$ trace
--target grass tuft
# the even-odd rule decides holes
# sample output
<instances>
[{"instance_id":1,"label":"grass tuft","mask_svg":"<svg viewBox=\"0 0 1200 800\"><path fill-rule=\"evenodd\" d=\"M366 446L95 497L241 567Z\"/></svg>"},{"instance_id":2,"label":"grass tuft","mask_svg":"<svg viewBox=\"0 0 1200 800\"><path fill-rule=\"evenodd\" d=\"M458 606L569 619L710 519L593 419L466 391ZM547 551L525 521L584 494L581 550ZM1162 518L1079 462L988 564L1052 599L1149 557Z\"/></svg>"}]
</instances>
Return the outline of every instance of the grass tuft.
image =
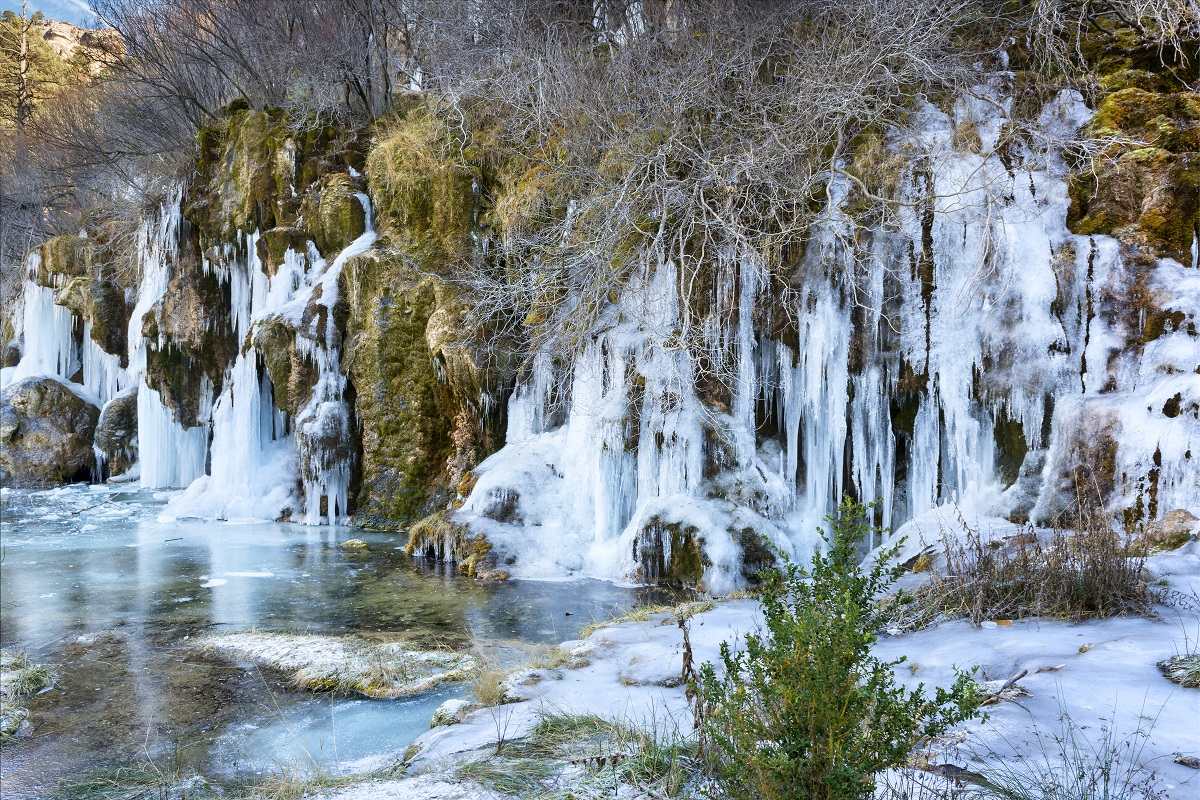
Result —
<instances>
[{"instance_id":1,"label":"grass tuft","mask_svg":"<svg viewBox=\"0 0 1200 800\"><path fill-rule=\"evenodd\" d=\"M923 628L946 619L965 617L977 625L986 620L1043 617L1079 621L1131 614L1149 614L1155 600L1144 573L1144 557L1130 550L1122 536L1101 523L1076 532L1057 532L1045 539L1032 530L1004 540L984 541L978 531L970 530L963 541L944 539L942 546L943 571L931 573L930 581L912 593L892 597L891 614L898 628L910 630Z\"/></svg>"}]
</instances>

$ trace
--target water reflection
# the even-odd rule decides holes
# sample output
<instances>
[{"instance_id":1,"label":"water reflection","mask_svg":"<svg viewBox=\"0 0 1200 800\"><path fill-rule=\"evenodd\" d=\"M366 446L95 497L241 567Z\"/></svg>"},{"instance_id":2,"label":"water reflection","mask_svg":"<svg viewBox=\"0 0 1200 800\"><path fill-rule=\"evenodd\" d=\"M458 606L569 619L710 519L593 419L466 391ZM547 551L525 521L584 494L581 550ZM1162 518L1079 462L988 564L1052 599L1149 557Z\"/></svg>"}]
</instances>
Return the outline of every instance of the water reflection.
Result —
<instances>
[{"instance_id":1,"label":"water reflection","mask_svg":"<svg viewBox=\"0 0 1200 800\"><path fill-rule=\"evenodd\" d=\"M38 494L5 492L0 524L0 644L26 650L33 660L56 665L58 686L30 704L35 737L6 744L0 770L6 798L41 797L61 781L75 779L100 765L170 757L218 777L310 763L335 772L394 757L426 726L433 707L463 686L406 702L314 697L293 691L270 674L200 659L187 646L195 637L244 629L341 634L362 631L404 632L419 640L492 653L496 643L549 643L575 637L583 624L612 615L646 599L637 592L594 581L565 584L520 582L486 587L443 571L414 568L394 535L277 524L226 525L196 520L160 521L163 497L99 487L75 487ZM350 536L368 541L367 551L347 550L338 546Z\"/></svg>"}]
</instances>

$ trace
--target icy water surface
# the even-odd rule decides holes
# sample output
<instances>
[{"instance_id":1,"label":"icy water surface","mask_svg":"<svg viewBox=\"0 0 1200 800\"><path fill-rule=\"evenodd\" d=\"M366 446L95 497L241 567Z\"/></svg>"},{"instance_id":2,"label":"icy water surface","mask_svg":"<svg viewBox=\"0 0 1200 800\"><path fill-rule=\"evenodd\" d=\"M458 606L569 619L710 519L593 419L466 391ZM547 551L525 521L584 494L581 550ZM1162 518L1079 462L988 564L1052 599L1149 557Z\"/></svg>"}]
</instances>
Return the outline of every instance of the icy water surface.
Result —
<instances>
[{"instance_id":1,"label":"icy water surface","mask_svg":"<svg viewBox=\"0 0 1200 800\"><path fill-rule=\"evenodd\" d=\"M389 701L315 695L293 691L278 676L197 656L187 645L196 637L243 630L316 633L401 632L514 663L531 645L573 638L582 626L655 597L596 581L557 583L515 582L493 586L415 566L403 553L403 536L282 524L231 524L161 518L165 495L129 489L78 486L37 493L5 491L0 546L0 645L26 651L32 661L52 665L57 685L30 701L32 736L4 742L0 778L6 799L72 795L70 787L112 769L198 770L215 781L242 781L274 771L344 773L384 766L398 759L409 742L428 727L429 715L444 699L469 693L468 686L449 686L417 698ZM367 540L367 550L346 550L338 545L350 537Z\"/></svg>"}]
</instances>

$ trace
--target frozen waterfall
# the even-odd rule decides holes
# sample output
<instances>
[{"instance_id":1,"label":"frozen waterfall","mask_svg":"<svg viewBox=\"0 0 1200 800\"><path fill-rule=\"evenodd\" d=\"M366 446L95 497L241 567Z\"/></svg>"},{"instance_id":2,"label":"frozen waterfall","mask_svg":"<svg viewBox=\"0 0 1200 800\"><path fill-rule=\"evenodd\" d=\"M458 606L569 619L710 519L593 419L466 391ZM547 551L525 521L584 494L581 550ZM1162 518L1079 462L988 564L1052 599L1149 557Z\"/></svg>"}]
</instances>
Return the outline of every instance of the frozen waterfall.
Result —
<instances>
[{"instance_id":1,"label":"frozen waterfall","mask_svg":"<svg viewBox=\"0 0 1200 800\"><path fill-rule=\"evenodd\" d=\"M666 342L672 331L687 323L679 308L676 268L668 256L646 259L641 276L611 308L580 358L565 370L543 353L510 398L507 445L476 468L478 480L456 516L516 560L515 575L540 576L574 573L619 580L650 577L636 555L652 535L664 549L674 540L663 531L692 531L704 542L706 587L718 591L734 587L748 534L798 556L817 544L815 529L845 493L876 503L880 521L892 529L949 504L974 515L1037 517L1062 503L1058 474L1069 468L1079 424L1102 428L1115 442L1117 503L1140 504L1148 518L1175 508L1200 509L1200 421L1169 408L1200 402L1200 354L1186 331L1170 331L1142 348L1130 348L1122 320L1099 312L1095 298L1123 291L1131 277L1114 238L1073 235L1067 228L1067 172L1057 147L1091 117L1079 94L1065 91L1046 106L1018 162L1007 166L995 149L1010 103L996 80L945 112L925 103L891 145L910 155L897 223L857 240L838 204L847 187L833 175L830 205L806 252L793 302L794 343L771 339L752 324L756 307L776 300L755 257L734 251L720 254L706 335L711 355L733 365L732 403L727 411L697 397L693 355ZM1148 281L1164 307L1195 315L1200 309L1200 274L1164 258ZM1001 467L1005 457L1040 476L1038 493L1025 498ZM954 147L954 128L969 123L981 134L979 153ZM1005 452L1004 433L1020 440L1022 452ZM555 397L565 397L565 417L550 407Z\"/></svg>"}]
</instances>

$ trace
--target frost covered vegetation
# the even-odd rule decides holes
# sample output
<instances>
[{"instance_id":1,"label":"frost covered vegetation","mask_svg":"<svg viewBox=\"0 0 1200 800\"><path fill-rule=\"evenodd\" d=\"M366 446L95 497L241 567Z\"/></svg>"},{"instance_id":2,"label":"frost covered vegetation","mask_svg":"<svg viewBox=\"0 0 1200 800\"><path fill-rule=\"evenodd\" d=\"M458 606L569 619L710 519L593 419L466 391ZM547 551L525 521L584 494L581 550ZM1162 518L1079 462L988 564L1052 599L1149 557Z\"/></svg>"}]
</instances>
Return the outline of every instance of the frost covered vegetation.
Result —
<instances>
[{"instance_id":1,"label":"frost covered vegetation","mask_svg":"<svg viewBox=\"0 0 1200 800\"><path fill-rule=\"evenodd\" d=\"M407 535L395 547L475 579L591 577L684 590L699 602L632 611L510 674L466 656L381 640L244 632L202 639L203 655L271 667L303 688L393 698L473 677L477 703L447 707L379 796L518 796L681 795L871 797L908 767L945 784L919 792L1047 797L1143 792L1142 753L1105 738L1089 756L1068 723L1061 750L1009 780L1003 769L1032 752L1027 742L1006 749L975 714L978 698L1014 733L1013 701L1033 692L1037 728L1050 730L1048 680L1116 689L1141 682L1156 700L1195 709L1196 647L1168 645L1162 617L1195 614L1200 468L1200 12L1194 0L690 0L95 0L96 32L7 12L0 22L1 477L7 488L108 481L166 493L158 525L194 518L357 526ZM1173 705L1150 748L1184 792L1191 747ZM952 775L949 741L960 736L994 749ZM1088 789L1055 785L1056 763L1076 763ZM282 797L344 790L300 784L271 789ZM1064 698L1068 716L1098 714ZM657 703L671 724L646 724ZM958 672L979 665L978 686ZM816 534L832 514L832 541Z\"/></svg>"}]
</instances>

